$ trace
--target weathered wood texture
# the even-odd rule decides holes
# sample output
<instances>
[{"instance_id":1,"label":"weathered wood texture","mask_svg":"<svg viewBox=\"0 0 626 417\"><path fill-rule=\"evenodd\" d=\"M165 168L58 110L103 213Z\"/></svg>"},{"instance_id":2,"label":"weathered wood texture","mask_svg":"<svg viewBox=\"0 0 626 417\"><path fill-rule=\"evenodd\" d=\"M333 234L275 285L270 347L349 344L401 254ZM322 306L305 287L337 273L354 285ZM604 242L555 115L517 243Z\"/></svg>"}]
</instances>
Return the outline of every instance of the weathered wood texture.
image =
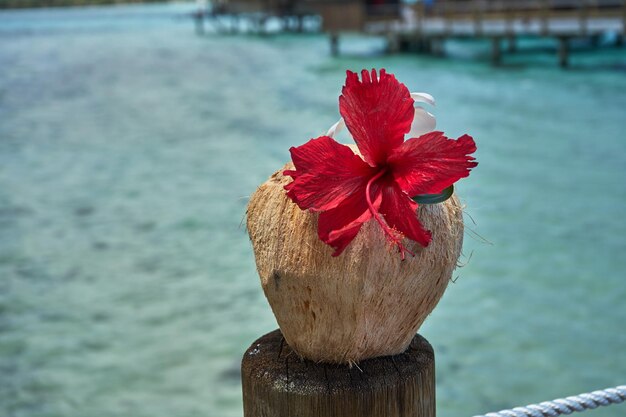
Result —
<instances>
[{"instance_id":1,"label":"weathered wood texture","mask_svg":"<svg viewBox=\"0 0 626 417\"><path fill-rule=\"evenodd\" d=\"M300 358L289 346L278 329L258 339L245 353L242 362L242 381L244 408L244 417L435 417L435 371L433 350L428 341L419 335L415 336L406 352L398 355L365 360L354 366L320 364Z\"/></svg>"}]
</instances>

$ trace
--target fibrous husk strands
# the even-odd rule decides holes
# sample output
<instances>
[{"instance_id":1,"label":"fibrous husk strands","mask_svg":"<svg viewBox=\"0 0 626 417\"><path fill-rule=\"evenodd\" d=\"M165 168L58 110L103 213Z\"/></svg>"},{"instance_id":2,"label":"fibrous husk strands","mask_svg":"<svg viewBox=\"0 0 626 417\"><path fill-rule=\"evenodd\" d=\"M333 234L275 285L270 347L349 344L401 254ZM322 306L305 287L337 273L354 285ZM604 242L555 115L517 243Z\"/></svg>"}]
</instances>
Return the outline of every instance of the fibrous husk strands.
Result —
<instances>
[{"instance_id":1,"label":"fibrous husk strands","mask_svg":"<svg viewBox=\"0 0 626 417\"><path fill-rule=\"evenodd\" d=\"M321 241L317 234L317 214L302 210L287 197L283 187L292 179L282 175L283 168L259 187L250 200L247 212L247 227L254 251L262 286L287 343L302 356L315 361L333 363L354 363L367 358L397 354L405 350L420 326L436 305L446 289L461 251L463 236L462 208L455 194L443 203L419 206L418 216L425 228L431 231L433 237L429 246L425 248L414 242L406 240L406 247L417 255L402 260L395 245L390 244L376 221L366 222L357 236L340 256L332 258L333 249ZM294 169L290 162L284 169Z\"/></svg>"}]
</instances>

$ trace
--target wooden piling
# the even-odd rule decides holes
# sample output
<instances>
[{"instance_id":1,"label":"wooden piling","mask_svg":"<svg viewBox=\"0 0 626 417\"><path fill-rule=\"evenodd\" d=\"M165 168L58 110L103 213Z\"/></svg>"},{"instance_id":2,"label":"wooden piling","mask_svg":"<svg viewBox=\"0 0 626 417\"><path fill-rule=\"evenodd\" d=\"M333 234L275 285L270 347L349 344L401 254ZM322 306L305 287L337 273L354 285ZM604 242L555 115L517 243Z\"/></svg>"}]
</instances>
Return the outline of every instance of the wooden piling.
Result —
<instances>
[{"instance_id":1,"label":"wooden piling","mask_svg":"<svg viewBox=\"0 0 626 417\"><path fill-rule=\"evenodd\" d=\"M242 362L242 380L244 417L435 417L435 374L433 349L423 337L416 335L405 353L394 356L365 360L355 366L320 364L299 358L286 343L280 331L276 330L262 337L252 344L244 355Z\"/></svg>"},{"instance_id":2,"label":"wooden piling","mask_svg":"<svg viewBox=\"0 0 626 417\"><path fill-rule=\"evenodd\" d=\"M509 35L507 38L507 52L512 53L516 52L517 50L517 40L515 35Z\"/></svg>"},{"instance_id":3,"label":"wooden piling","mask_svg":"<svg viewBox=\"0 0 626 417\"><path fill-rule=\"evenodd\" d=\"M416 40L416 52L422 54L431 54L433 49L432 46L432 39L428 37L418 37Z\"/></svg>"},{"instance_id":4,"label":"wooden piling","mask_svg":"<svg viewBox=\"0 0 626 417\"><path fill-rule=\"evenodd\" d=\"M580 31L583 37L588 35L589 29L589 6L588 1L584 0L580 2L579 9L579 17Z\"/></svg>"},{"instance_id":5,"label":"wooden piling","mask_svg":"<svg viewBox=\"0 0 626 417\"><path fill-rule=\"evenodd\" d=\"M298 14L295 18L296 18L296 24L295 31L298 33L302 33L304 30L304 17L302 14Z\"/></svg>"},{"instance_id":6,"label":"wooden piling","mask_svg":"<svg viewBox=\"0 0 626 417\"><path fill-rule=\"evenodd\" d=\"M562 68L567 68L569 65L569 37L562 36L558 38L559 45L558 46L558 52L559 66Z\"/></svg>"},{"instance_id":7,"label":"wooden piling","mask_svg":"<svg viewBox=\"0 0 626 417\"><path fill-rule=\"evenodd\" d=\"M622 5L622 36L626 36L626 0L623 0Z\"/></svg>"},{"instance_id":8,"label":"wooden piling","mask_svg":"<svg viewBox=\"0 0 626 417\"><path fill-rule=\"evenodd\" d=\"M445 55L445 38L443 37L432 37L430 38L429 49L431 54L437 57L444 57Z\"/></svg>"},{"instance_id":9,"label":"wooden piling","mask_svg":"<svg viewBox=\"0 0 626 417\"><path fill-rule=\"evenodd\" d=\"M229 33L231 34L235 34L238 32L239 22L239 15L235 13L232 13L230 17Z\"/></svg>"},{"instance_id":10,"label":"wooden piling","mask_svg":"<svg viewBox=\"0 0 626 417\"><path fill-rule=\"evenodd\" d=\"M501 64L502 58L501 38L498 36L494 36L491 38L492 44L491 62L493 66L498 66Z\"/></svg>"},{"instance_id":11,"label":"wooden piling","mask_svg":"<svg viewBox=\"0 0 626 417\"><path fill-rule=\"evenodd\" d=\"M334 32L333 32L331 33L330 34L330 48L331 56L336 57L339 55L339 37L338 33Z\"/></svg>"},{"instance_id":12,"label":"wooden piling","mask_svg":"<svg viewBox=\"0 0 626 417\"><path fill-rule=\"evenodd\" d=\"M482 36L483 32L483 6L482 1L478 0L474 0L472 4L473 9L474 27L474 32L476 36Z\"/></svg>"},{"instance_id":13,"label":"wooden piling","mask_svg":"<svg viewBox=\"0 0 626 417\"><path fill-rule=\"evenodd\" d=\"M444 22L444 33L448 36L452 34L453 28L453 18L452 5L450 5L446 2L444 2L443 5L443 10L444 16L443 14Z\"/></svg>"},{"instance_id":14,"label":"wooden piling","mask_svg":"<svg viewBox=\"0 0 626 417\"><path fill-rule=\"evenodd\" d=\"M550 4L549 0L541 0L541 9L540 13L541 27L540 31L543 36L547 36L549 31L550 9Z\"/></svg>"},{"instance_id":15,"label":"wooden piling","mask_svg":"<svg viewBox=\"0 0 626 417\"><path fill-rule=\"evenodd\" d=\"M394 54L400 52L401 48L399 35L393 32L394 31L389 31L386 35L386 52L390 54Z\"/></svg>"},{"instance_id":16,"label":"wooden piling","mask_svg":"<svg viewBox=\"0 0 626 417\"><path fill-rule=\"evenodd\" d=\"M425 6L424 2L418 2L414 7L414 9L416 13L416 33L419 37L423 37L424 22L426 14Z\"/></svg>"},{"instance_id":17,"label":"wooden piling","mask_svg":"<svg viewBox=\"0 0 626 417\"><path fill-rule=\"evenodd\" d=\"M204 12L200 10L197 11L193 13L193 18L195 22L195 31L197 35L204 35L205 32L204 27Z\"/></svg>"}]
</instances>

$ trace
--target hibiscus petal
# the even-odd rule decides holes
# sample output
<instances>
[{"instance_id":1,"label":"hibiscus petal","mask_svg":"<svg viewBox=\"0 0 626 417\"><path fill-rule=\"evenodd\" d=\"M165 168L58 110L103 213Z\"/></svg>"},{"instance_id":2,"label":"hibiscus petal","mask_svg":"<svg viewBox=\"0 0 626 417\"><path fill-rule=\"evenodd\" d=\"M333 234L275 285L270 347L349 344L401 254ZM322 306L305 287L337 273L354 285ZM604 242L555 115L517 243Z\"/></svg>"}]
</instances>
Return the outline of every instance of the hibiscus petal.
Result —
<instances>
[{"instance_id":1,"label":"hibiscus petal","mask_svg":"<svg viewBox=\"0 0 626 417\"><path fill-rule=\"evenodd\" d=\"M436 126L436 121L435 116L418 106L415 110L415 115L412 123L411 130L409 134L410 137L418 137L430 132L434 130Z\"/></svg>"},{"instance_id":2,"label":"hibiscus petal","mask_svg":"<svg viewBox=\"0 0 626 417\"><path fill-rule=\"evenodd\" d=\"M336 249L332 256L339 256L347 246L356 236L364 223L372 218L373 216L368 206L365 194L365 188L346 198L340 205L333 209L320 213L318 221L318 234L321 240ZM373 206L377 211L380 206L382 199L381 189L374 184L370 190Z\"/></svg>"},{"instance_id":3,"label":"hibiscus petal","mask_svg":"<svg viewBox=\"0 0 626 417\"><path fill-rule=\"evenodd\" d=\"M339 101L340 112L364 159L371 165L383 164L389 153L402 144L405 134L409 132L414 113L414 102L406 86L397 81L395 77L381 69L378 77L374 69L370 74L364 69L361 74L362 82L357 74L349 71Z\"/></svg>"},{"instance_id":4,"label":"hibiscus petal","mask_svg":"<svg viewBox=\"0 0 626 417\"><path fill-rule=\"evenodd\" d=\"M402 233L403 235L425 247L431 242L431 233L424 229L417 216L418 204L413 201L396 183L392 183L383 189L382 202L379 211L384 217L388 225L392 228Z\"/></svg>"},{"instance_id":5,"label":"hibiscus petal","mask_svg":"<svg viewBox=\"0 0 626 417\"><path fill-rule=\"evenodd\" d=\"M340 132L345 126L345 123L343 118L341 118L327 131L326 136L333 138L334 138L336 134Z\"/></svg>"},{"instance_id":6,"label":"hibiscus petal","mask_svg":"<svg viewBox=\"0 0 626 417\"><path fill-rule=\"evenodd\" d=\"M409 139L393 152L388 161L396 181L401 188L410 196L421 194L436 194L453 184L461 178L468 176L471 168L478 166L470 154L476 151L476 146L472 136L464 135L456 140L445 137L442 132L432 132L416 138Z\"/></svg>"},{"instance_id":7,"label":"hibiscus petal","mask_svg":"<svg viewBox=\"0 0 626 417\"><path fill-rule=\"evenodd\" d=\"M436 119L434 115L420 107L415 107L415 113L409 134L410 137L417 137L433 131L436 127ZM343 118L341 118L327 130L326 136L333 138L341 131L345 128L345 123ZM412 98L417 94L422 94L426 95L426 93L411 93ZM434 101L418 100L420 101L427 102L434 105Z\"/></svg>"},{"instance_id":8,"label":"hibiscus petal","mask_svg":"<svg viewBox=\"0 0 626 417\"><path fill-rule=\"evenodd\" d=\"M417 137L434 130L436 126L436 120L434 115L419 107L415 108L415 114L409 134L412 137ZM435 100L433 96L427 93L412 92L410 95L416 103L426 103L435 106ZM341 118L327 130L326 136L333 138L346 127L343 117Z\"/></svg>"},{"instance_id":9,"label":"hibiscus petal","mask_svg":"<svg viewBox=\"0 0 626 417\"><path fill-rule=\"evenodd\" d=\"M433 96L427 93L419 92L414 92L410 93L415 102L421 102L429 104L433 106L435 106L435 100Z\"/></svg>"},{"instance_id":10,"label":"hibiscus petal","mask_svg":"<svg viewBox=\"0 0 626 417\"><path fill-rule=\"evenodd\" d=\"M296 169L284 171L284 175L290 175L294 180L285 186L288 196L303 210L321 211L331 209L337 206L348 197L360 190L364 190L368 180L372 175L373 168L366 163L347 146L338 143L330 137L323 136L312 140L303 145L290 148L292 160Z\"/></svg>"}]
</instances>

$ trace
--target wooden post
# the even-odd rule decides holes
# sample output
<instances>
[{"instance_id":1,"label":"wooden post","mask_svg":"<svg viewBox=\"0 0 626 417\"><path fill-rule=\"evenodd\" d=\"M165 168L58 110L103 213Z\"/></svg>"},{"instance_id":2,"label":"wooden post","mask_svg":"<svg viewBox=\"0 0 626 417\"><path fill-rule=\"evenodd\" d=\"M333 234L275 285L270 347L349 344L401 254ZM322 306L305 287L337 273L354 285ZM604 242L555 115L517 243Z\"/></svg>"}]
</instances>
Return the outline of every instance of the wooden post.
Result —
<instances>
[{"instance_id":1,"label":"wooden post","mask_svg":"<svg viewBox=\"0 0 626 417\"><path fill-rule=\"evenodd\" d=\"M497 66L501 64L502 59L501 42L501 38L497 36L494 36L490 39L492 39L492 53L491 57L492 65Z\"/></svg>"},{"instance_id":2,"label":"wooden post","mask_svg":"<svg viewBox=\"0 0 626 417\"><path fill-rule=\"evenodd\" d=\"M568 37L562 36L558 38L559 42L558 50L559 66L562 68L567 68L569 64L569 41Z\"/></svg>"},{"instance_id":3,"label":"wooden post","mask_svg":"<svg viewBox=\"0 0 626 417\"><path fill-rule=\"evenodd\" d=\"M514 28L515 20L516 16L514 7L509 10L506 10L506 7L502 7L502 4L500 10L502 10L505 14L505 22L506 32L509 36L513 37L515 33L515 26Z\"/></svg>"},{"instance_id":4,"label":"wooden post","mask_svg":"<svg viewBox=\"0 0 626 417\"><path fill-rule=\"evenodd\" d=\"M397 36L398 42L398 52L400 52L404 53L412 51L414 44L413 39L412 38L406 35L399 35Z\"/></svg>"},{"instance_id":5,"label":"wooden post","mask_svg":"<svg viewBox=\"0 0 626 417\"><path fill-rule=\"evenodd\" d=\"M452 9L453 5L446 2L443 3L444 11L444 30L445 34L449 36L450 35L452 34L453 26L453 16Z\"/></svg>"},{"instance_id":6,"label":"wooden post","mask_svg":"<svg viewBox=\"0 0 626 417\"><path fill-rule=\"evenodd\" d=\"M435 56L440 57L444 57L445 55L445 48L446 38L444 37L431 37L430 42L430 53Z\"/></svg>"},{"instance_id":7,"label":"wooden post","mask_svg":"<svg viewBox=\"0 0 626 417\"><path fill-rule=\"evenodd\" d=\"M335 57L339 55L339 36L337 32L331 32L330 35L330 48L331 54L334 58Z\"/></svg>"},{"instance_id":8,"label":"wooden post","mask_svg":"<svg viewBox=\"0 0 626 417\"><path fill-rule=\"evenodd\" d=\"M386 52L389 54L395 54L399 52L401 48L400 45L400 39L398 34L396 34L391 30L387 32L386 37L387 44L386 48Z\"/></svg>"},{"instance_id":9,"label":"wooden post","mask_svg":"<svg viewBox=\"0 0 626 417\"><path fill-rule=\"evenodd\" d=\"M204 26L204 13L202 10L198 10L193 13L193 17L195 22L195 31L197 35L202 35L205 33Z\"/></svg>"},{"instance_id":10,"label":"wooden post","mask_svg":"<svg viewBox=\"0 0 626 417\"><path fill-rule=\"evenodd\" d=\"M435 374L433 349L423 337L416 335L405 353L394 356L366 360L354 366L320 364L299 358L286 343L280 331L276 330L258 339L245 353L242 362L242 380L244 417L435 417Z\"/></svg>"},{"instance_id":11,"label":"wooden post","mask_svg":"<svg viewBox=\"0 0 626 417\"><path fill-rule=\"evenodd\" d=\"M230 34L234 34L238 32L239 28L239 16L237 13L233 13L231 17Z\"/></svg>"},{"instance_id":12,"label":"wooden post","mask_svg":"<svg viewBox=\"0 0 626 417\"><path fill-rule=\"evenodd\" d=\"M517 43L516 36L514 35L509 35L507 38L507 52L512 53L516 52L517 50Z\"/></svg>"},{"instance_id":13,"label":"wooden post","mask_svg":"<svg viewBox=\"0 0 626 417\"><path fill-rule=\"evenodd\" d=\"M418 50L417 48L418 53L431 54L432 52L432 38L423 36L425 37L418 38Z\"/></svg>"},{"instance_id":14,"label":"wooden post","mask_svg":"<svg viewBox=\"0 0 626 417\"><path fill-rule=\"evenodd\" d=\"M475 36L482 36L483 32L483 4L481 0L475 0L472 4L473 8L474 22L474 28Z\"/></svg>"},{"instance_id":15,"label":"wooden post","mask_svg":"<svg viewBox=\"0 0 626 417\"><path fill-rule=\"evenodd\" d=\"M549 0L542 0L541 3L541 33L544 37L545 36L547 35L549 31L550 9L550 5Z\"/></svg>"},{"instance_id":16,"label":"wooden post","mask_svg":"<svg viewBox=\"0 0 626 417\"><path fill-rule=\"evenodd\" d=\"M416 22L417 26L416 31L419 37L423 37L424 23L426 12L425 6L424 2L418 2L414 10L416 11Z\"/></svg>"},{"instance_id":17,"label":"wooden post","mask_svg":"<svg viewBox=\"0 0 626 417\"><path fill-rule=\"evenodd\" d=\"M622 3L623 3L622 10L622 37L625 37L626 35L626 0L623 0Z\"/></svg>"},{"instance_id":18,"label":"wooden post","mask_svg":"<svg viewBox=\"0 0 626 417\"><path fill-rule=\"evenodd\" d=\"M302 33L304 29L304 22L303 24L304 16L301 14L297 14L296 17L296 32L298 33Z\"/></svg>"},{"instance_id":19,"label":"wooden post","mask_svg":"<svg viewBox=\"0 0 626 417\"><path fill-rule=\"evenodd\" d=\"M589 18L589 6L586 0L582 0L580 3L579 14L579 20L581 32L582 36L587 36L589 26L588 22Z\"/></svg>"}]
</instances>

